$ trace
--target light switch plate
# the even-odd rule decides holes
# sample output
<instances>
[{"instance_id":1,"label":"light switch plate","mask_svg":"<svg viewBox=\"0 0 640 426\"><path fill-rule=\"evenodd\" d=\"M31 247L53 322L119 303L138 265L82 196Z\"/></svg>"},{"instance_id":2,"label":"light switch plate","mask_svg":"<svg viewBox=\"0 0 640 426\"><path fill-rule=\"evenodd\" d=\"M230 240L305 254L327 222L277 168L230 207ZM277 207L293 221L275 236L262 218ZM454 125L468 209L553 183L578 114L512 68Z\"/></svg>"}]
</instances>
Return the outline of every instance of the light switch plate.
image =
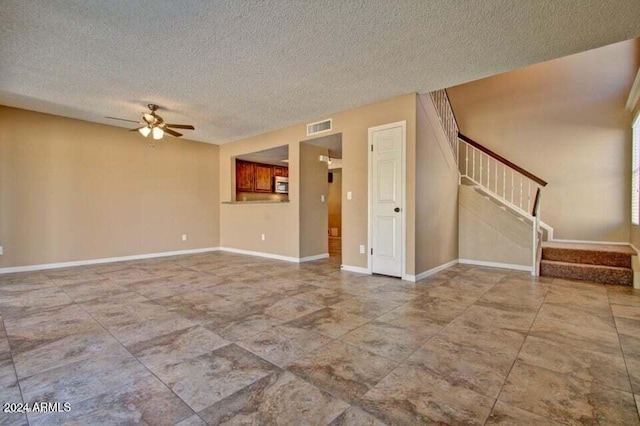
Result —
<instances>
[{"instance_id":1,"label":"light switch plate","mask_svg":"<svg viewBox=\"0 0 640 426\"><path fill-rule=\"evenodd\" d=\"M187 241L187 234L182 234L182 241Z\"/></svg>"},{"instance_id":2,"label":"light switch plate","mask_svg":"<svg viewBox=\"0 0 640 426\"><path fill-rule=\"evenodd\" d=\"M323 195L325 194L321 195L321 202L324 203L325 201L325 195Z\"/></svg>"},{"instance_id":3,"label":"light switch plate","mask_svg":"<svg viewBox=\"0 0 640 426\"><path fill-rule=\"evenodd\" d=\"M3 246L0 246L0 255L3 255Z\"/></svg>"},{"instance_id":4,"label":"light switch plate","mask_svg":"<svg viewBox=\"0 0 640 426\"><path fill-rule=\"evenodd\" d=\"M266 236L265 234L261 234L261 240L264 241L265 241L266 237Z\"/></svg>"},{"instance_id":5,"label":"light switch plate","mask_svg":"<svg viewBox=\"0 0 640 426\"><path fill-rule=\"evenodd\" d=\"M347 193L347 200L352 200L352 193L353 192L349 191Z\"/></svg>"},{"instance_id":6,"label":"light switch plate","mask_svg":"<svg viewBox=\"0 0 640 426\"><path fill-rule=\"evenodd\" d=\"M365 245L360 245L360 254L365 254Z\"/></svg>"}]
</instances>

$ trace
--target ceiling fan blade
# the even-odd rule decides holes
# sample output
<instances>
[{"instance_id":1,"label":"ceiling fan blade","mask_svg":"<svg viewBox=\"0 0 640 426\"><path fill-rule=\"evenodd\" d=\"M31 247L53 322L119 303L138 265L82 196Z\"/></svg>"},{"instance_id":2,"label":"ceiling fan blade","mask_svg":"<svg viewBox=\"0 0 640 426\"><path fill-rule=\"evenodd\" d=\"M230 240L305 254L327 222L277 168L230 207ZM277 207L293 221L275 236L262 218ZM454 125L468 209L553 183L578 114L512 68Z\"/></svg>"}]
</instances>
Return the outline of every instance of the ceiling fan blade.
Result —
<instances>
[{"instance_id":1,"label":"ceiling fan blade","mask_svg":"<svg viewBox=\"0 0 640 426\"><path fill-rule=\"evenodd\" d=\"M139 121L125 119L113 117L108 116L104 118L115 120L130 122L135 123L139 123Z\"/></svg>"},{"instance_id":2,"label":"ceiling fan blade","mask_svg":"<svg viewBox=\"0 0 640 426\"><path fill-rule=\"evenodd\" d=\"M135 132L133 131L138 131L143 128L147 127L148 126L143 126L138 128L132 129L131 129L128 131Z\"/></svg>"},{"instance_id":3,"label":"ceiling fan blade","mask_svg":"<svg viewBox=\"0 0 640 426\"><path fill-rule=\"evenodd\" d=\"M180 129L195 130L195 127L192 125L174 124L167 124L164 126L168 127Z\"/></svg>"},{"instance_id":4,"label":"ceiling fan blade","mask_svg":"<svg viewBox=\"0 0 640 426\"><path fill-rule=\"evenodd\" d=\"M172 136L177 137L183 136L182 134L170 129L166 127L162 129L164 130L164 132Z\"/></svg>"}]
</instances>

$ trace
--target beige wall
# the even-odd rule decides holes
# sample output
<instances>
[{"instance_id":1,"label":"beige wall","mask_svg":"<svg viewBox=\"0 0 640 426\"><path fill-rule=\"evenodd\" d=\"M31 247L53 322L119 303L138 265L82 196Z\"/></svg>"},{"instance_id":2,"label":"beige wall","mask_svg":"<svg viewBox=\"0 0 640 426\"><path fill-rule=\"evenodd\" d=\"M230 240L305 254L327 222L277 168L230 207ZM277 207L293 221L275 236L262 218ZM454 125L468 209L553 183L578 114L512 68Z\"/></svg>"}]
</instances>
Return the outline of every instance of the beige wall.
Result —
<instances>
[{"instance_id":1,"label":"beige wall","mask_svg":"<svg viewBox=\"0 0 640 426\"><path fill-rule=\"evenodd\" d=\"M496 203L485 198L484 194L479 194L471 186L459 185L459 259L492 262L530 267L532 263L532 224L521 222L515 214L504 210Z\"/></svg>"},{"instance_id":2,"label":"beige wall","mask_svg":"<svg viewBox=\"0 0 640 426\"><path fill-rule=\"evenodd\" d=\"M407 273L413 274L415 269L414 259L415 255L415 121L416 95L412 93L328 116L333 118L333 130L321 136L342 133L343 153L343 200L342 217L343 225L342 248L343 264L367 268L367 254L359 254L359 244L367 245L368 189L368 128L393 122L407 121ZM288 144L289 148L289 203L260 205L222 204L220 216L221 224L221 246L300 258L299 245L299 213L300 199L299 176L300 141L309 139L306 135L306 122L294 126L222 145L220 149L220 196L222 201L231 201L234 178L231 173L231 159L235 156ZM269 231L266 241L260 241L260 234ZM346 191L353 192L353 200L346 200Z\"/></svg>"},{"instance_id":3,"label":"beige wall","mask_svg":"<svg viewBox=\"0 0 640 426\"><path fill-rule=\"evenodd\" d=\"M417 98L416 143L416 256L416 274L424 272L458 258L458 173L456 164L432 103L428 95L421 95Z\"/></svg>"},{"instance_id":4,"label":"beige wall","mask_svg":"<svg viewBox=\"0 0 640 426\"><path fill-rule=\"evenodd\" d=\"M4 248L4 255L0 256L0 267L10 267L219 246L218 191L218 146L181 139L164 138L151 149L138 133L130 133L125 129L0 106L0 243ZM188 234L188 241L181 242L181 234Z\"/></svg>"},{"instance_id":5,"label":"beige wall","mask_svg":"<svg viewBox=\"0 0 640 426\"><path fill-rule=\"evenodd\" d=\"M280 201L280 202L288 200L288 195L279 193L265 193L251 192L247 192L238 191L236 194L236 201L262 201L266 200L275 201Z\"/></svg>"},{"instance_id":6,"label":"beige wall","mask_svg":"<svg viewBox=\"0 0 640 426\"><path fill-rule=\"evenodd\" d=\"M334 228L338 228L338 236L342 236L341 223L342 197L342 169L334 169L329 171L333 173L333 182L328 184L328 225L329 229Z\"/></svg>"},{"instance_id":7,"label":"beige wall","mask_svg":"<svg viewBox=\"0 0 640 426\"><path fill-rule=\"evenodd\" d=\"M328 219L327 196L328 198L327 163L318 160L321 155L328 156L328 149L302 143L300 147L300 257L316 256L328 253L328 240L327 235Z\"/></svg>"},{"instance_id":8,"label":"beige wall","mask_svg":"<svg viewBox=\"0 0 640 426\"><path fill-rule=\"evenodd\" d=\"M460 128L463 133L520 166L549 182L542 195L542 220L553 227L556 238L569 239L625 242L629 240L630 226L630 134L631 115L624 108L627 96L639 64L639 41L633 40L543 63L448 89L449 94Z\"/></svg>"}]
</instances>

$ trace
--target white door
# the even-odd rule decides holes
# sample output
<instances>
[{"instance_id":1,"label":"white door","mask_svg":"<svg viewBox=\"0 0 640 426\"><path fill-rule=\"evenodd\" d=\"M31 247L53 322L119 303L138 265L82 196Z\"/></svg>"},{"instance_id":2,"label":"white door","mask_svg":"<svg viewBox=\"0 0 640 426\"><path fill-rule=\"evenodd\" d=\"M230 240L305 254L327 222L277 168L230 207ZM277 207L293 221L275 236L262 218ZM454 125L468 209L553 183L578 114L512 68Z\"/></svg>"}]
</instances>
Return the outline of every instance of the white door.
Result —
<instances>
[{"instance_id":1,"label":"white door","mask_svg":"<svg viewBox=\"0 0 640 426\"><path fill-rule=\"evenodd\" d=\"M370 143L371 187L371 254L371 272L392 276L402 277L403 257L403 175L403 155L405 131L404 122L370 129L369 136Z\"/></svg>"}]
</instances>

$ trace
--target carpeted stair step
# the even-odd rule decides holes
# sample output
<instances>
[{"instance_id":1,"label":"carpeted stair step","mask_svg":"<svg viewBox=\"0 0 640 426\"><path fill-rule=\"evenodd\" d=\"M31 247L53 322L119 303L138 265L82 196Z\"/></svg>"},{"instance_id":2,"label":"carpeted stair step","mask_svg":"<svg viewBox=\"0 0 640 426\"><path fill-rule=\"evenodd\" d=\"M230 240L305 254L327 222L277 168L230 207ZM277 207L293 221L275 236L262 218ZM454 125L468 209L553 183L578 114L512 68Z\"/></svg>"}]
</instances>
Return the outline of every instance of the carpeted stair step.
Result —
<instances>
[{"instance_id":1,"label":"carpeted stair step","mask_svg":"<svg viewBox=\"0 0 640 426\"><path fill-rule=\"evenodd\" d=\"M633 285L633 272L631 268L588 264L583 264L549 260L541 260L540 273L543 276L581 280L610 284Z\"/></svg>"},{"instance_id":2,"label":"carpeted stair step","mask_svg":"<svg viewBox=\"0 0 640 426\"><path fill-rule=\"evenodd\" d=\"M542 258L544 260L572 263L598 265L627 268L631 268L631 257L634 253L627 247L611 247L598 249L590 248L569 248L558 246L550 246L544 243Z\"/></svg>"}]
</instances>

